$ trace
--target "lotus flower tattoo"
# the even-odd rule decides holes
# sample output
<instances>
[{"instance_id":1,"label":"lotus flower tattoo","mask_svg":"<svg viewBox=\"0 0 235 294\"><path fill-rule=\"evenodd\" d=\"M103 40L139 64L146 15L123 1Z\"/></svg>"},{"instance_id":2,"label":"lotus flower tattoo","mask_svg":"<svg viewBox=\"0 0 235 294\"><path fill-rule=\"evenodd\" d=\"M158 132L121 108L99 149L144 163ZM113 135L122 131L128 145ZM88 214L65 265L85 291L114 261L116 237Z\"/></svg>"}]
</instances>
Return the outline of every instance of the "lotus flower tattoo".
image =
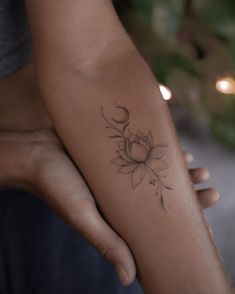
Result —
<instances>
[{"instance_id":1,"label":"lotus flower tattoo","mask_svg":"<svg viewBox=\"0 0 235 294\"><path fill-rule=\"evenodd\" d=\"M148 183L154 187L155 194L160 197L160 202L163 209L166 210L163 193L164 189L171 190L173 189L166 185L163 179L167 177L161 173L169 168L164 159L168 149L168 145L155 145L151 131L149 131L146 135L139 131L133 134L129 128L130 121L129 123L130 116L129 112L124 106L116 106L115 108L119 110L119 115L123 115L120 119L114 118L108 119L104 112L102 106L101 111L102 116L107 124L106 128L111 129L113 133L109 137L117 140L117 151L116 149L117 156L110 162L118 167L118 173L125 174L130 174L131 178L131 185L134 190L148 176Z\"/></svg>"}]
</instances>

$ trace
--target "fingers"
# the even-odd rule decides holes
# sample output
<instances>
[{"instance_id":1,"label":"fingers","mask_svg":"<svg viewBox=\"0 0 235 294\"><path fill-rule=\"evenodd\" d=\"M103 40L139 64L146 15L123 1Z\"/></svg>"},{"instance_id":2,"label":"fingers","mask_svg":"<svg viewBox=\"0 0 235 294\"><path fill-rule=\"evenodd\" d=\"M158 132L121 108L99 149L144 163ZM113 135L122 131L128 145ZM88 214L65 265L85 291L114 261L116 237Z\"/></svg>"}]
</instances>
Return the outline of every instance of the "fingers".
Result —
<instances>
[{"instance_id":1,"label":"fingers","mask_svg":"<svg viewBox=\"0 0 235 294\"><path fill-rule=\"evenodd\" d=\"M68 221L72 227L80 232L98 251L101 255L107 259L116 270L119 277L123 285L128 285L134 280L136 273L134 260L130 251L126 244L108 224L103 220L94 204L90 203L85 200L84 203L77 204L78 210L69 215Z\"/></svg>"},{"instance_id":2,"label":"fingers","mask_svg":"<svg viewBox=\"0 0 235 294\"><path fill-rule=\"evenodd\" d=\"M48 160L40 173L40 185L44 198L53 210L73 228L81 233L88 241L92 245L107 259L116 270L121 281L125 285L129 284L135 279L136 272L134 260L130 251L127 245L110 226L106 223L97 210L95 202L90 191L82 177L71 161L62 153L54 160Z\"/></svg>"},{"instance_id":3,"label":"fingers","mask_svg":"<svg viewBox=\"0 0 235 294\"><path fill-rule=\"evenodd\" d=\"M200 204L203 209L208 208L216 204L218 201L220 197L219 192L213 188L207 188L205 189L198 190L196 191L198 198L198 200ZM193 169L189 169L189 172L191 180L193 184L199 184L207 181L210 177L209 171L207 169L203 168L191 168ZM193 157L191 153L183 151L183 154L186 165L193 162Z\"/></svg>"},{"instance_id":4,"label":"fingers","mask_svg":"<svg viewBox=\"0 0 235 294\"><path fill-rule=\"evenodd\" d=\"M209 180L210 176L209 172L207 169L203 168L192 168L194 169L189 169L189 171L192 183L194 184L198 184L206 181ZM194 159L191 153L184 151L183 152L183 156L186 164L188 164L192 163Z\"/></svg>"},{"instance_id":5,"label":"fingers","mask_svg":"<svg viewBox=\"0 0 235 294\"><path fill-rule=\"evenodd\" d=\"M198 184L206 181L209 180L210 176L209 171L207 169L203 168L193 168L195 169L190 169L189 172L191 180L193 184Z\"/></svg>"},{"instance_id":6,"label":"fingers","mask_svg":"<svg viewBox=\"0 0 235 294\"><path fill-rule=\"evenodd\" d=\"M214 205L219 201L220 195L218 191L213 188L207 188L205 189L199 190L196 192L198 197L198 200L200 204L203 209L208 208Z\"/></svg>"}]
</instances>

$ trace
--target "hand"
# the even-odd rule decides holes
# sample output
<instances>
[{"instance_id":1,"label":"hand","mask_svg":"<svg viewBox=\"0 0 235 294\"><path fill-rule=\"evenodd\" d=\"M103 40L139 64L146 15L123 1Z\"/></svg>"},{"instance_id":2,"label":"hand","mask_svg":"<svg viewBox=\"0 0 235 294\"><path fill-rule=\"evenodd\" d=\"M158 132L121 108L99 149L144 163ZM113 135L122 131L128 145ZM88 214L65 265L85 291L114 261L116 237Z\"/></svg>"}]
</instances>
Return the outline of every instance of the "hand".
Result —
<instances>
[{"instance_id":1,"label":"hand","mask_svg":"<svg viewBox=\"0 0 235 294\"><path fill-rule=\"evenodd\" d=\"M9 186L25 189L38 195L47 202L50 207L71 227L82 234L116 269L119 276L124 285L130 284L135 277L136 270L134 260L128 246L104 220L98 211L91 191L77 168L69 157L55 133L49 129L42 129L38 130L25 132L10 132L0 133L0 157L1 170L5 172L0 175L0 184L3 186ZM215 204L219 197L218 192L211 188L197 191L198 199L203 209L209 207ZM202 168L188 170L193 184L198 184L209 179L209 174L207 170ZM192 163L192 154L184 152L185 163Z\"/></svg>"},{"instance_id":2,"label":"hand","mask_svg":"<svg viewBox=\"0 0 235 294\"><path fill-rule=\"evenodd\" d=\"M220 195L216 189L212 188L205 188L207 189L196 190L198 200L202 208L205 209L211 207L217 203L220 197ZM194 185L196 184L200 184L209 180L210 176L209 172L207 169L203 168L191 168L193 169L189 169L189 172L191 180ZM183 154L186 164L189 164L193 162L193 157L191 153L183 151Z\"/></svg>"}]
</instances>

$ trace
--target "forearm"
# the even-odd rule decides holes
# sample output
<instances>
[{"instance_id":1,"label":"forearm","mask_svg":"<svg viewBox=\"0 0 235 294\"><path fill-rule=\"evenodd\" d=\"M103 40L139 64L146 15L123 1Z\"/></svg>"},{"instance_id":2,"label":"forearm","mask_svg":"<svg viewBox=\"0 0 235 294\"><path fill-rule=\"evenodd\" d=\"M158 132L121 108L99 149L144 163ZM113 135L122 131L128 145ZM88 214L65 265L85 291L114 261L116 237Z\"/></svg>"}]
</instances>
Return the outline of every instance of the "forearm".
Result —
<instances>
[{"instance_id":1,"label":"forearm","mask_svg":"<svg viewBox=\"0 0 235 294\"><path fill-rule=\"evenodd\" d=\"M121 236L127 241L136 259L139 279L146 293L232 293L204 220L197 204L194 192L184 165L174 128L166 106L160 96L157 85L151 73L124 34L119 40L125 50L115 50L109 56L110 48L116 48L112 42L92 62L85 58L80 67L79 61L66 64L64 56L56 65L46 63L47 58L40 47L37 51L38 72L45 103L56 128L68 150L84 175L95 196L98 204L107 219ZM130 162L124 166L135 164L135 169L141 165L142 171L136 175L123 170L118 172L120 162L111 162L117 155L115 151L121 149L122 142L130 140L131 132L135 135L139 131L145 135L151 131L154 143L159 149L160 155L155 154L155 159L146 161L145 152L136 149L130 150L132 145L124 148ZM128 122L130 123L125 132L122 127ZM120 137L109 138L118 133ZM150 150L146 147L148 158ZM163 171L158 170L163 166ZM62 55L56 55L60 59Z\"/></svg>"},{"instance_id":2,"label":"forearm","mask_svg":"<svg viewBox=\"0 0 235 294\"><path fill-rule=\"evenodd\" d=\"M91 84L90 78L84 78L81 82L76 76L66 77L70 82L66 83L62 74L61 81L55 86L43 89L47 106L56 127L67 148L88 182L104 215L121 236L127 241L135 257L137 263L139 279L147 293L207 293L229 293L229 287L218 257L196 201L195 195L182 159L181 153L167 108L160 96L155 83L146 68L142 66L142 62L136 66L138 56L133 57L133 63L123 55L123 60L113 64L112 73L107 74L108 69L93 75ZM164 185L169 186L173 190L169 190L161 185L162 192L157 193L156 186L148 184L153 176L147 172L142 182L134 188L132 173L127 174L117 173L119 167L109 162L118 156L114 151L118 150L117 142L120 138L107 138L111 135L117 135L112 129L104 128L109 125L102 116L102 106L106 117L120 120L117 105L124 106L130 114L129 127L130 131L135 134L139 130L144 134L152 132L154 144L167 146L167 152L163 159L169 168L162 172ZM160 160L153 163L153 169L158 171ZM126 60L133 64L127 69ZM125 73L119 69L126 67ZM161 206L161 197L164 202Z\"/></svg>"},{"instance_id":3,"label":"forearm","mask_svg":"<svg viewBox=\"0 0 235 294\"><path fill-rule=\"evenodd\" d=\"M31 63L26 65L19 70L1 80L0 81L0 131L23 131L41 128L51 127L52 126L44 107L43 107L38 88L35 75L35 70L34 65Z\"/></svg>"},{"instance_id":4,"label":"forearm","mask_svg":"<svg viewBox=\"0 0 235 294\"><path fill-rule=\"evenodd\" d=\"M65 70L69 68L79 73L94 65L99 65L100 60L108 62L114 58L121 52L125 51L131 47L135 49L120 23L110 0L95 1L91 0L78 0L80 1L69 0L65 1L45 0L38 1L26 0L27 8L33 34L33 39L36 50L34 52L36 59L41 61L37 63L37 69L39 73L46 64L48 72L50 69ZM107 55L107 49L110 53ZM48 76L51 73L47 72Z\"/></svg>"}]
</instances>

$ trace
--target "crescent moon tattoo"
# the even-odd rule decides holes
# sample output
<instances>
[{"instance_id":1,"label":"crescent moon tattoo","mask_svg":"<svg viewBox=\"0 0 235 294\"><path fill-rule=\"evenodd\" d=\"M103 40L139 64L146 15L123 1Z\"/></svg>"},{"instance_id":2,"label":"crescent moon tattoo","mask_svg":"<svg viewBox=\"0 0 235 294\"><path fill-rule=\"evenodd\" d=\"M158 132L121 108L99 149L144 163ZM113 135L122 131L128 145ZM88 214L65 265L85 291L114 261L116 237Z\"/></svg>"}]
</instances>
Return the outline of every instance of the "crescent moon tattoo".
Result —
<instances>
[{"instance_id":1,"label":"crescent moon tattoo","mask_svg":"<svg viewBox=\"0 0 235 294\"><path fill-rule=\"evenodd\" d=\"M120 119L116 119L112 117L112 119L115 123L122 124L127 123L125 122L129 121L130 117L130 113L129 112L125 107L121 106L118 106L114 107L122 110L123 110L123 118Z\"/></svg>"}]
</instances>

